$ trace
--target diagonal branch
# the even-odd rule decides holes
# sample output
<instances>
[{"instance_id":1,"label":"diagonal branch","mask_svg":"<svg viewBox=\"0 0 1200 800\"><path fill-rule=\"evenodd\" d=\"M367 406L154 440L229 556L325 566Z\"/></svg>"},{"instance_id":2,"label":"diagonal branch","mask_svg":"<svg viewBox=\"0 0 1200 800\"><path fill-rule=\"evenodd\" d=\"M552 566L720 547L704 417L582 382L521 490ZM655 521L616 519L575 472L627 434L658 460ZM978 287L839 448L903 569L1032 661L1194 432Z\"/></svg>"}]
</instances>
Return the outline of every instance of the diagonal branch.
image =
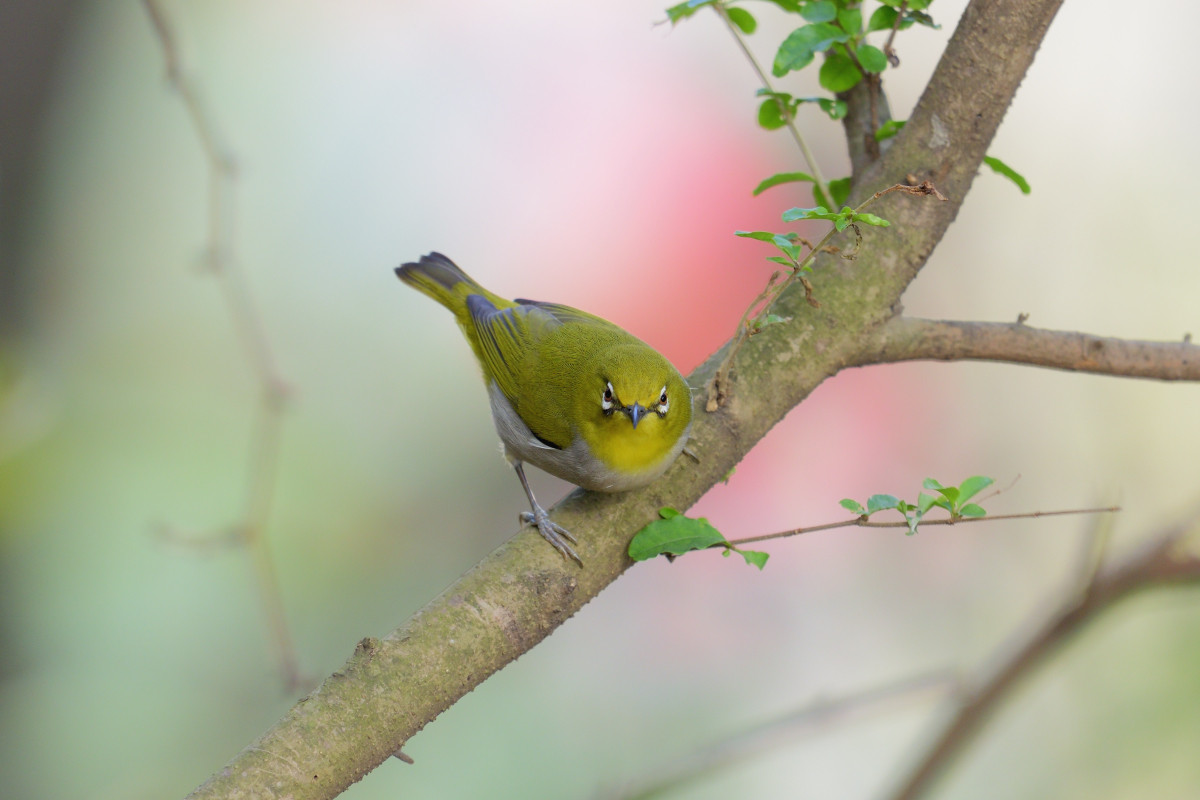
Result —
<instances>
[{"instance_id":1,"label":"diagonal branch","mask_svg":"<svg viewBox=\"0 0 1200 800\"><path fill-rule=\"evenodd\" d=\"M1187 337L1175 342L1151 342L1097 336L1083 333L1037 329L1021 323L1000 323L941 321L897 316L863 339L863 349L858 365L889 363L917 360L980 360L1013 363L1105 375L1157 379L1167 381L1200 381L1200 348Z\"/></svg>"},{"instance_id":2,"label":"diagonal branch","mask_svg":"<svg viewBox=\"0 0 1200 800\"><path fill-rule=\"evenodd\" d=\"M991 674L961 700L958 711L932 743L890 800L914 800L925 795L935 782L965 749L1000 705L1018 685L1084 627L1114 605L1139 591L1162 586L1200 585L1200 557L1184 548L1185 541L1200 527L1200 512L1142 544L1122 559L1099 568L1080 592L1071 592L1068 597L1013 654L993 668Z\"/></svg>"},{"instance_id":3,"label":"diagonal branch","mask_svg":"<svg viewBox=\"0 0 1200 800\"><path fill-rule=\"evenodd\" d=\"M644 489L616 496L575 492L556 508L554 518L578 536L585 570L563 560L532 531L512 538L385 639L364 639L349 662L191 795L195 798L253 797L332 798L397 752L404 742L490 675L538 643L632 565L625 550L631 534L653 519L661 505L689 508L822 381L849 364L861 351L860 339L893 317L902 292L917 274L955 216L991 140L1061 0L972 0L912 118L891 147L855 184L856 202L913 174L933 179L950 201L888 196L882 212L897 227L872 233L855 263L825 257L816 266L822 283L822 308L809 308L802 292L784 293L776 308L794 321L766 329L733 360L730 401L716 413L697 412L690 445L699 460L680 459L661 480ZM717 352L688 379L693 388L705 385L723 353Z\"/></svg>"}]
</instances>

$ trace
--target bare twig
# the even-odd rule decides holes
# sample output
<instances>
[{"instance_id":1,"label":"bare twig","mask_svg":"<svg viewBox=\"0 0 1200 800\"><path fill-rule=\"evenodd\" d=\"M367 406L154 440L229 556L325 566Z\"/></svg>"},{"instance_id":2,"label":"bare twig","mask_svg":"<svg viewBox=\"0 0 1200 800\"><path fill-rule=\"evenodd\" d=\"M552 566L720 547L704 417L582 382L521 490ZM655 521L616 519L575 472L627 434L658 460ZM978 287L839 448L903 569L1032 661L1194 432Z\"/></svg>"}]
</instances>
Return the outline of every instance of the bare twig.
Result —
<instances>
[{"instance_id":1,"label":"bare twig","mask_svg":"<svg viewBox=\"0 0 1200 800\"><path fill-rule=\"evenodd\" d=\"M277 480L282 414L289 390L280 375L254 299L247 286L233 250L232 188L236 175L235 162L219 136L212 116L206 112L196 88L184 71L173 30L159 0L143 0L164 56L167 78L183 102L209 165L207 264L216 276L236 329L260 385L261 397L253 433L247 483L244 516L234 528L252 554L266 618L287 691L295 691L302 682L284 611L277 573L266 536ZM227 531L218 535L229 542Z\"/></svg>"},{"instance_id":2,"label":"bare twig","mask_svg":"<svg viewBox=\"0 0 1200 800\"><path fill-rule=\"evenodd\" d=\"M869 521L864 515L849 520L827 523L780 532L736 539L713 545L715 549L795 536L821 531L849 527L874 528L909 528L908 521L880 522ZM919 526L942 525L954 525L1017 519L1034 519L1070 515L1097 514L1110 514L1120 512L1119 506L1047 511L1041 511L973 517L922 519Z\"/></svg>"},{"instance_id":3,"label":"bare twig","mask_svg":"<svg viewBox=\"0 0 1200 800\"><path fill-rule=\"evenodd\" d=\"M897 9L897 15L894 21L888 37L882 49L890 64L893 68L900 67L900 60L893 47L894 41L904 16L907 10L908 0L903 0Z\"/></svg>"},{"instance_id":4,"label":"bare twig","mask_svg":"<svg viewBox=\"0 0 1200 800\"><path fill-rule=\"evenodd\" d=\"M1015 363L1089 373L1174 381L1200 381L1200 346L1187 341L1155 342L1119 339L1075 332L1057 331L1035 328L1022 323L999 323L939 321L898 316L864 339L862 354L855 362L858 366L916 360L979 360Z\"/></svg>"},{"instance_id":5,"label":"bare twig","mask_svg":"<svg viewBox=\"0 0 1200 800\"><path fill-rule=\"evenodd\" d=\"M1023 645L993 668L960 700L957 711L917 761L908 775L891 796L891 800L914 800L925 795L936 781L965 750L999 706L1017 686L1086 625L1117 603L1138 591L1159 586L1200 584L1200 559L1194 553L1184 551L1181 546L1200 524L1200 513L1194 513L1181 522L1149 540L1122 558L1098 568L1083 593L1068 587L1065 601L1039 624Z\"/></svg>"}]
</instances>

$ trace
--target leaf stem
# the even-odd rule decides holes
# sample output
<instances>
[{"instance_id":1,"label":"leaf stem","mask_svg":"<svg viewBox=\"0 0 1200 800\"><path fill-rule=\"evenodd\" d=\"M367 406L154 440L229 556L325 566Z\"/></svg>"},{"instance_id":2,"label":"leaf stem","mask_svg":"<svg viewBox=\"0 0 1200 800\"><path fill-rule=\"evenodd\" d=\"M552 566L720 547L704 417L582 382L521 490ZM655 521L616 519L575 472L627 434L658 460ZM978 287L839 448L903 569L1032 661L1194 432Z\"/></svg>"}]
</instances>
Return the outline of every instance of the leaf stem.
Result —
<instances>
[{"instance_id":1,"label":"leaf stem","mask_svg":"<svg viewBox=\"0 0 1200 800\"><path fill-rule=\"evenodd\" d=\"M815 157L804 138L796 126L793 118L786 106L778 97L772 94L772 98L777 103L780 113L780 118L785 121L786 126L800 150L810 172L814 179L814 184L824 198L830 197L827 183ZM734 38L739 48L754 70L763 86L768 91L774 93L775 91L769 79L747 46L739 30L729 17L722 2L714 2L712 6Z\"/></svg>"}]
</instances>

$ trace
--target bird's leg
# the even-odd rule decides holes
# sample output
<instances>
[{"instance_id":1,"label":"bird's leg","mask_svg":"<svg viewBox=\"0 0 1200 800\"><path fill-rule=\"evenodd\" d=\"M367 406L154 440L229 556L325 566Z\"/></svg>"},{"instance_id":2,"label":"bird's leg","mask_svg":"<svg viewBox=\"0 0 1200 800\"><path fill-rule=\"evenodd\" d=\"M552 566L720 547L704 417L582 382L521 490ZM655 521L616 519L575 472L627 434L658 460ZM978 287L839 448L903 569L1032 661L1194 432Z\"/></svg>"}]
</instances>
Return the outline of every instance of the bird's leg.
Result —
<instances>
[{"instance_id":1,"label":"bird's leg","mask_svg":"<svg viewBox=\"0 0 1200 800\"><path fill-rule=\"evenodd\" d=\"M567 541L578 544L575 539L568 531L551 520L546 511L536 501L523 470L523 463L515 460L514 466L532 508L532 512L524 512L520 514L520 519L523 524L536 526L540 534L564 556L572 559L582 566L582 561Z\"/></svg>"}]
</instances>

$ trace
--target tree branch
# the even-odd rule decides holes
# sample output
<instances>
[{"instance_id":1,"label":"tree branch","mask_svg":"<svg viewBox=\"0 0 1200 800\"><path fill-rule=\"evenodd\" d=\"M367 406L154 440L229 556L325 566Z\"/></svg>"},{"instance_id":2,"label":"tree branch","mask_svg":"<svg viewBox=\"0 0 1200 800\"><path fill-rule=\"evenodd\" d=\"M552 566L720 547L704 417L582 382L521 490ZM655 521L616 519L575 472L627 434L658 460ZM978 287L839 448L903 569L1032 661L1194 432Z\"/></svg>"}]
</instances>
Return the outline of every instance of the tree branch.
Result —
<instances>
[{"instance_id":1,"label":"tree branch","mask_svg":"<svg viewBox=\"0 0 1200 800\"><path fill-rule=\"evenodd\" d=\"M958 711L934 741L890 800L913 800L926 794L936 781L966 748L1013 689L1089 623L1118 602L1141 590L1169 585L1200 584L1200 557L1183 549L1184 540L1200 526L1200 513L1195 513L1177 525L1144 543L1119 561L1099 568L1080 592L1072 590L1063 604L1049 616L1016 652L993 669L991 674L961 700Z\"/></svg>"},{"instance_id":2,"label":"tree branch","mask_svg":"<svg viewBox=\"0 0 1200 800\"><path fill-rule=\"evenodd\" d=\"M1200 346L1191 343L1188 337L1176 342L1154 342L1118 339L1075 332L1056 331L1034 328L1021 323L999 323L939 321L897 316L864 339L859 365L890 363L917 360L982 360L1023 364L1079 372L1170 381L1200 381Z\"/></svg>"},{"instance_id":3,"label":"tree branch","mask_svg":"<svg viewBox=\"0 0 1200 800\"><path fill-rule=\"evenodd\" d=\"M555 511L554 518L577 535L585 570L563 560L531 530L512 538L384 640L364 639L348 663L290 710L284 718L193 793L192 798L287 797L297 800L333 797L395 753L415 733L479 683L543 639L631 565L626 550L631 534L653 519L662 504L688 509L814 388L861 354L861 338L891 318L902 294L952 222L996 130L1061 0L972 0L920 102L893 146L854 183L858 201L913 174L931 178L950 200L890 196L879 201L894 227L866 234L862 254L854 263L831 257L818 260L822 308L809 308L802 292L788 291L776 307L793 322L766 328L733 361L730 401L715 413L697 412L690 446L699 460L680 459L663 478L646 488L619 496L573 492ZM723 352L716 353L688 379L693 388L706 384Z\"/></svg>"}]
</instances>

